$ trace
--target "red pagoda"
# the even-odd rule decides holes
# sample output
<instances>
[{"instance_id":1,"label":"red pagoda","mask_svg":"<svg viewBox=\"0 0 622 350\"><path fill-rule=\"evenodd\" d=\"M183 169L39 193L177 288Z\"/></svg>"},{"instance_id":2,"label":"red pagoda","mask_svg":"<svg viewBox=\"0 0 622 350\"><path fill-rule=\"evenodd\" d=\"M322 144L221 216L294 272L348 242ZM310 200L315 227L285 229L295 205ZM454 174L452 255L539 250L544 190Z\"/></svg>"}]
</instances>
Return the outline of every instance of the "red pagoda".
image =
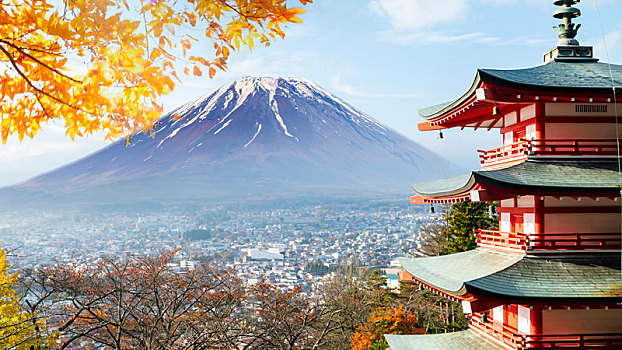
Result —
<instances>
[{"instance_id":1,"label":"red pagoda","mask_svg":"<svg viewBox=\"0 0 622 350\"><path fill-rule=\"evenodd\" d=\"M593 56L592 47L579 45L575 37L579 28L572 20L580 15L580 10L574 7L581 0L555 0L554 4L560 6L553 16L564 21L556 28L560 39L556 48L545 54L543 66L513 70L479 69L470 89L456 101L420 110L425 121L418 126L421 131L451 128L499 129L504 145L491 150L479 151L482 168L462 176L413 185L417 194L410 199L413 204L452 203L462 201L498 201L499 230L477 230L478 249L444 256L403 259L404 276L424 288L461 303L469 319L469 330L437 335L386 335L391 350L440 349L622 349L621 201L620 138L622 134L622 104L622 66L598 62Z\"/></svg>"}]
</instances>

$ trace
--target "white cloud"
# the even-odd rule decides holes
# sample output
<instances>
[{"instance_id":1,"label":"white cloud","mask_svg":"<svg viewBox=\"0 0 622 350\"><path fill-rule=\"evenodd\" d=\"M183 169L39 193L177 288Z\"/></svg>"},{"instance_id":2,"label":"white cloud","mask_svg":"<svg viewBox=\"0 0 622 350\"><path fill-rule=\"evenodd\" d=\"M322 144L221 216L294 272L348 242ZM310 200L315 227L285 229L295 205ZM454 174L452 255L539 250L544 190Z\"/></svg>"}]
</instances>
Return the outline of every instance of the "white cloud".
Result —
<instances>
[{"instance_id":1,"label":"white cloud","mask_svg":"<svg viewBox=\"0 0 622 350\"><path fill-rule=\"evenodd\" d=\"M608 56L610 62L619 62L622 57L622 30L618 30L607 33L604 39L599 40L594 46L594 51L595 57L601 58L604 61L606 61Z\"/></svg>"},{"instance_id":2,"label":"white cloud","mask_svg":"<svg viewBox=\"0 0 622 350\"><path fill-rule=\"evenodd\" d=\"M331 89L339 93L344 94L351 96L373 98L380 98L384 99L389 98L411 98L420 97L415 94L404 94L382 93L372 93L359 91L355 86L343 81L343 80L340 74L331 78Z\"/></svg>"},{"instance_id":3,"label":"white cloud","mask_svg":"<svg viewBox=\"0 0 622 350\"><path fill-rule=\"evenodd\" d=\"M386 0L372 0L368 2L368 7L374 15L386 20L392 29L379 33L380 38L385 41L400 45L442 43L465 41L473 43L484 43L499 42L499 38L489 34L477 32L461 34L452 33L451 30L435 30L444 23L448 27L467 18L473 5L480 3L495 6L514 6L520 4L524 5L525 1L511 0ZM549 2L545 4L542 0L526 0L527 5L534 7L552 6Z\"/></svg>"},{"instance_id":4,"label":"white cloud","mask_svg":"<svg viewBox=\"0 0 622 350\"><path fill-rule=\"evenodd\" d=\"M378 33L378 37L382 40L388 42L398 45L408 45L416 43L422 45L427 44L460 42L483 43L499 42L499 38L479 32L461 34L457 34L448 32L434 31L406 31L408 32L393 30Z\"/></svg>"},{"instance_id":5,"label":"white cloud","mask_svg":"<svg viewBox=\"0 0 622 350\"><path fill-rule=\"evenodd\" d=\"M369 2L369 8L377 15L383 18L387 18L393 28L400 30L408 30L433 27L438 24L457 20L467 12L467 0L438 0L434 1L426 0L373 0Z\"/></svg>"}]
</instances>

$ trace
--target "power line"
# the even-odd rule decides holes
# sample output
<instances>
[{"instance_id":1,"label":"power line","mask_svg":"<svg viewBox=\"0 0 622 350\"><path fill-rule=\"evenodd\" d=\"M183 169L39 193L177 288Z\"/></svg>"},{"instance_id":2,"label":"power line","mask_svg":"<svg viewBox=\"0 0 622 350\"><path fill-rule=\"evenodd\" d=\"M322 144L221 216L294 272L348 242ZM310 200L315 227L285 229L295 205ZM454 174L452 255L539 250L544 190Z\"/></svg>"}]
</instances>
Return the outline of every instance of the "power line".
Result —
<instances>
[{"instance_id":1,"label":"power line","mask_svg":"<svg viewBox=\"0 0 622 350\"><path fill-rule=\"evenodd\" d=\"M618 126L619 123L618 118L619 117L618 112L617 104L616 87L610 58L602 21L598 0L594 0L596 7L598 19L600 25L601 33L608 65L613 93L614 112L615 118L616 131L617 151L617 158L619 179L618 181L621 200L622 198L622 163L620 157L620 138ZM620 218L621 230L620 234L622 238L622 204L621 206ZM622 267L622 239L621 240L621 255L620 253L621 266ZM621 276L622 278L622 269L621 267Z\"/></svg>"}]
</instances>

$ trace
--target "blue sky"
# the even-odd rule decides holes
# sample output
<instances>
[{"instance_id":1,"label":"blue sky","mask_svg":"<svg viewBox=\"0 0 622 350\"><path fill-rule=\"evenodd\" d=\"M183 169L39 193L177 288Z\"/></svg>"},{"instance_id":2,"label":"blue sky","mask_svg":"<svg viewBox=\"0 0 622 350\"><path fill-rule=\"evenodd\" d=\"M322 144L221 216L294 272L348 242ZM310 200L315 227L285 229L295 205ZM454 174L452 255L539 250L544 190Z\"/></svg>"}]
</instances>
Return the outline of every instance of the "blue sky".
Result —
<instances>
[{"instance_id":1,"label":"blue sky","mask_svg":"<svg viewBox=\"0 0 622 350\"><path fill-rule=\"evenodd\" d=\"M445 133L445 139L439 140L436 133L417 132L418 109L457 98L471 85L477 68L517 68L541 65L543 53L554 47L557 37L552 27L559 22L551 16L556 7L548 0L315 0L303 17L304 23L290 26L287 37L268 48L256 48L251 52L243 50L231 58L229 71L218 73L215 78L190 78L164 99L166 111L243 76L277 76L300 77L313 81L374 118L466 168L478 168L476 149L496 147L501 142L497 131L452 130ZM33 139L24 140L21 144L14 138L0 148L0 186L18 182L81 157L108 144L100 134L72 142L57 125L48 125ZM578 37L582 45L595 45L595 56L607 62L603 33L611 62L622 64L622 8L612 0L598 0L601 17L599 21L595 0L585 0L578 5L584 14L576 21L583 24Z\"/></svg>"}]
</instances>

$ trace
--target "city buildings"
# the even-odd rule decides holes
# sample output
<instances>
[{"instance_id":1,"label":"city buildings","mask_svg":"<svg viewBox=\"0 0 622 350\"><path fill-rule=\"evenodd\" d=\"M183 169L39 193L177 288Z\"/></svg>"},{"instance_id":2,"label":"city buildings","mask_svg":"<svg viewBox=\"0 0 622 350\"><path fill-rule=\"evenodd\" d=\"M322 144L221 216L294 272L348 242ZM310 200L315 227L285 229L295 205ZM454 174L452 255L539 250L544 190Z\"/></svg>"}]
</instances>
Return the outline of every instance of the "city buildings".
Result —
<instances>
[{"instance_id":1,"label":"city buildings","mask_svg":"<svg viewBox=\"0 0 622 350\"><path fill-rule=\"evenodd\" d=\"M176 271L191 270L201 263L224 269L234 269L239 277L249 285L264 279L283 290L293 290L297 285L308 291L339 266L354 262L375 268L385 267L406 253L393 248L399 246L407 250L414 250L417 245L419 228L432 220L424 209L409 205L406 200L391 200L375 204L366 199L343 204L307 205L289 205L254 208L215 205L202 208L182 208L167 210L151 210L138 213L130 211L36 211L6 212L0 213L0 222L11 223L0 227L0 239L2 246L9 254L12 270L23 270L53 265L72 265L95 266L105 258L122 258L130 256L156 256L162 252L179 249L169 266ZM275 259L247 259L250 250L255 258L259 252L273 252Z\"/></svg>"}]
</instances>

